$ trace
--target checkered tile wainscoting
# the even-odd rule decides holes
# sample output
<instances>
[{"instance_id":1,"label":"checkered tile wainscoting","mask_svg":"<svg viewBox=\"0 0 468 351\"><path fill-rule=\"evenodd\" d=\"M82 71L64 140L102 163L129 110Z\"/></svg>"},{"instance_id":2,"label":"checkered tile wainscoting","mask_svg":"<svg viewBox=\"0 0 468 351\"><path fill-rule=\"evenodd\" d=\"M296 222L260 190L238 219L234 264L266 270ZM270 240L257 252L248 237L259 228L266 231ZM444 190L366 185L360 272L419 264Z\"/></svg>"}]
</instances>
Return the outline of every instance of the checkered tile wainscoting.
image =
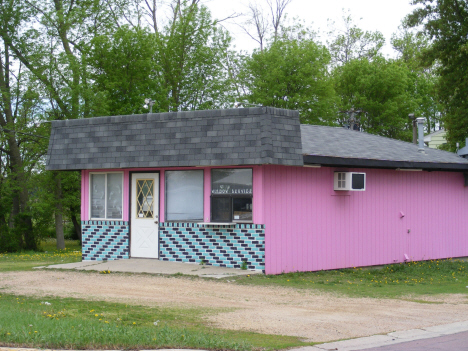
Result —
<instances>
[{"instance_id":1,"label":"checkered tile wainscoting","mask_svg":"<svg viewBox=\"0 0 468 351\"><path fill-rule=\"evenodd\" d=\"M160 259L167 261L194 262L199 263L203 260L210 265L235 268L239 268L242 261L247 261L247 265L249 269L264 270L264 264L265 233L264 225L246 224L239 224L231 226L203 226L196 223L179 223L168 222L164 223L160 223Z\"/></svg>"},{"instance_id":2,"label":"checkered tile wainscoting","mask_svg":"<svg viewBox=\"0 0 468 351\"><path fill-rule=\"evenodd\" d=\"M104 260L129 259L129 223L125 221L82 221L82 260Z\"/></svg>"}]
</instances>

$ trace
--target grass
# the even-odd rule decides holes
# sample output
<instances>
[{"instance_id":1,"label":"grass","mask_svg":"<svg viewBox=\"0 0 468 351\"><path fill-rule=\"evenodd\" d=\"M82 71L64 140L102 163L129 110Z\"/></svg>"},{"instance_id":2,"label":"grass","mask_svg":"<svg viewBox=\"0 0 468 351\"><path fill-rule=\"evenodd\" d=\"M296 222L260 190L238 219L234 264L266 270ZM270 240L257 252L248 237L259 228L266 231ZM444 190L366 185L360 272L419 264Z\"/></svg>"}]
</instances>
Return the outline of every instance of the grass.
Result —
<instances>
[{"instance_id":1,"label":"grass","mask_svg":"<svg viewBox=\"0 0 468 351\"><path fill-rule=\"evenodd\" d=\"M45 241L41 242L40 247L41 251L35 252L31 251L15 253L0 253L0 271L7 271L30 270L34 267L55 264L77 262L81 261L81 247L78 241L66 240L65 242L66 248L63 250L56 250L56 242L53 238Z\"/></svg>"},{"instance_id":2,"label":"grass","mask_svg":"<svg viewBox=\"0 0 468 351\"><path fill-rule=\"evenodd\" d=\"M195 348L223 350L270 350L311 345L295 337L226 330L211 328L205 317L221 311L213 309L144 307L124 304L55 298L39 299L3 294L0 298L0 345L72 349L143 349L166 348ZM275 275L248 275L235 278L235 284L248 285L277 286L337 293L354 297L397 298L423 303L429 303L418 296L454 293L468 294L468 261L447 259L389 265L379 268L358 268L313 272L300 272ZM69 241L65 250L55 250L55 240L43 242L41 252L27 252L12 254L0 254L0 271L31 270L34 266L81 261L81 252L78 243Z\"/></svg>"},{"instance_id":3,"label":"grass","mask_svg":"<svg viewBox=\"0 0 468 351\"><path fill-rule=\"evenodd\" d=\"M358 268L312 272L300 272L275 275L253 275L236 278L236 283L250 285L275 286L282 286L301 289L307 289L339 293L354 297L391 298L403 298L407 296L445 294L455 293L460 294L468 294L468 261L448 259L446 260L435 260L388 265L380 268Z\"/></svg>"},{"instance_id":4,"label":"grass","mask_svg":"<svg viewBox=\"0 0 468 351\"><path fill-rule=\"evenodd\" d=\"M299 341L296 337L269 335L247 332L228 331L207 327L204 315L216 312L199 309L157 308L102 302L90 302L76 299L46 298L38 299L29 297L15 296L6 294L0 297L0 345L48 348L75 349L145 349L168 348L197 348L219 350L241 350L278 349L312 344Z\"/></svg>"}]
</instances>

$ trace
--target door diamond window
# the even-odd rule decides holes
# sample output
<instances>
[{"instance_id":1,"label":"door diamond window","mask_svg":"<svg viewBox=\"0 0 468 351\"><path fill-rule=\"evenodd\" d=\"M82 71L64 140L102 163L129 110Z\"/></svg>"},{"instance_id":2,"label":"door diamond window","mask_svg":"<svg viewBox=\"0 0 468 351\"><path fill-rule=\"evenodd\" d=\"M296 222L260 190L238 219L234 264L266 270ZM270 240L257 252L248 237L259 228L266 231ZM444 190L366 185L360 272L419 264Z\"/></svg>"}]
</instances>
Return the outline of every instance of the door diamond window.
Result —
<instances>
[{"instance_id":1,"label":"door diamond window","mask_svg":"<svg viewBox=\"0 0 468 351\"><path fill-rule=\"evenodd\" d=\"M137 203L136 209L137 213L136 214L137 218L153 218L154 216L153 210L154 206L154 179L137 179L136 182L136 205Z\"/></svg>"}]
</instances>

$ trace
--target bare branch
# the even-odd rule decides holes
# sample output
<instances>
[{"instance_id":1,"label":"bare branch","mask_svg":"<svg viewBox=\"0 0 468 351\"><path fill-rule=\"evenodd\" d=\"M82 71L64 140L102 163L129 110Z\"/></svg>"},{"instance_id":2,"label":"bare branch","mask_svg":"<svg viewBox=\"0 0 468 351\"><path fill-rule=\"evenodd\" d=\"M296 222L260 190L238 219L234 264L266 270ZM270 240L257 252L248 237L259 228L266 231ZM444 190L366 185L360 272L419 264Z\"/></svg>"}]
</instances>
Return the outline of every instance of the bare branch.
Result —
<instances>
[{"instance_id":1,"label":"bare branch","mask_svg":"<svg viewBox=\"0 0 468 351\"><path fill-rule=\"evenodd\" d=\"M274 39L276 40L277 38L281 22L282 16L283 18L285 8L290 4L292 0L275 0L275 4L273 4L273 0L266 0L268 4L270 10L272 23L274 31Z\"/></svg>"},{"instance_id":2,"label":"bare branch","mask_svg":"<svg viewBox=\"0 0 468 351\"><path fill-rule=\"evenodd\" d=\"M158 26L156 14L157 14L157 7L156 0L149 0L153 2L152 3L151 5L148 0L145 0L145 5L146 3L147 10L152 22L151 26L153 27L155 33L158 33Z\"/></svg>"}]
</instances>

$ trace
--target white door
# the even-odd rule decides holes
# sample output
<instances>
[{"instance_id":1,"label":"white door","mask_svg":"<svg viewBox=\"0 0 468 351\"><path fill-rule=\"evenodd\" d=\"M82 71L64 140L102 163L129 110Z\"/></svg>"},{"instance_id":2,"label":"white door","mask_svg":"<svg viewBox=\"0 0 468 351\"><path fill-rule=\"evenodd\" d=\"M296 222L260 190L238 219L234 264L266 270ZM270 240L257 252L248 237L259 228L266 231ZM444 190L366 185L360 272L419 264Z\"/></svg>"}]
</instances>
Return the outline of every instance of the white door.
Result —
<instances>
[{"instance_id":1,"label":"white door","mask_svg":"<svg viewBox=\"0 0 468 351\"><path fill-rule=\"evenodd\" d=\"M158 258L158 245L159 237L158 233L159 219L158 215L159 211L159 173L133 173L132 177L131 219L131 242L130 253L131 257L146 258Z\"/></svg>"}]
</instances>

